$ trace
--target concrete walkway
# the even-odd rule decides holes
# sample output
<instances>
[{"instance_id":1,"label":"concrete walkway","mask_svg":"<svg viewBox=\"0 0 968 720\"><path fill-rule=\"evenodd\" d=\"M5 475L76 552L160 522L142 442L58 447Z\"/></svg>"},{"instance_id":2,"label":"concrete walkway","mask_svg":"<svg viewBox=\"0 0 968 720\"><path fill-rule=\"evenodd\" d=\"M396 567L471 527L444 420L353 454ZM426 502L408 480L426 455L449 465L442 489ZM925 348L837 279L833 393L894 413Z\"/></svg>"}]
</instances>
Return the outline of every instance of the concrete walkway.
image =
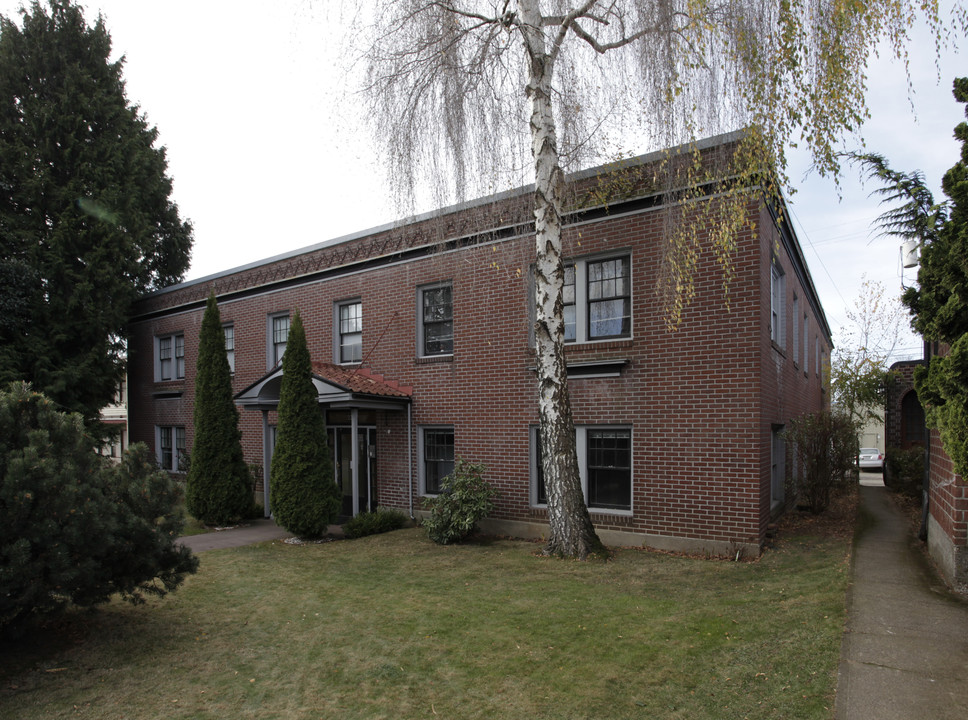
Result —
<instances>
[{"instance_id":1,"label":"concrete walkway","mask_svg":"<svg viewBox=\"0 0 968 720\"><path fill-rule=\"evenodd\" d=\"M293 535L280 527L270 518L252 520L244 525L229 529L182 537L177 542L188 547L194 552L243 546L270 540L290 537Z\"/></svg>"},{"instance_id":2,"label":"concrete walkway","mask_svg":"<svg viewBox=\"0 0 968 720\"><path fill-rule=\"evenodd\" d=\"M272 518L262 518L249 521L243 525L222 530L195 535L179 537L178 543L187 546L194 552L239 547L276 539L291 538L293 534L278 526ZM327 538L343 538L343 528L338 525L329 525L327 534Z\"/></svg>"},{"instance_id":3,"label":"concrete walkway","mask_svg":"<svg viewBox=\"0 0 968 720\"><path fill-rule=\"evenodd\" d=\"M929 566L911 533L906 519L898 511L879 478L876 482L862 481L860 505L873 520L872 526L865 529L855 543L848 600L848 616L842 647L836 703L836 720L965 720L968 716L968 603L950 593Z\"/></svg>"}]
</instances>

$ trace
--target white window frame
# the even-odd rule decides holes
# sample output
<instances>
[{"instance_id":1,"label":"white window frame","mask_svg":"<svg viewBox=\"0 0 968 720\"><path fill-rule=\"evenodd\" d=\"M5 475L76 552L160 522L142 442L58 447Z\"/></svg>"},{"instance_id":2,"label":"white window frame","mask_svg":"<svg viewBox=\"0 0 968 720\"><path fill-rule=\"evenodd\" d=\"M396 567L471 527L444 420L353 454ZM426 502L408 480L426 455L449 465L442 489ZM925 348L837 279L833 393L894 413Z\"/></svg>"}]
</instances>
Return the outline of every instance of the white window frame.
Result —
<instances>
[{"instance_id":1,"label":"white window frame","mask_svg":"<svg viewBox=\"0 0 968 720\"><path fill-rule=\"evenodd\" d=\"M429 491L427 485L427 463L425 458L426 440L427 433L448 433L454 438L454 446L456 449L456 434L454 426L450 425L436 425L432 426L422 426L418 428L418 445L417 452L418 466L419 488L420 494L426 496L435 496L440 493ZM456 462L456 450L455 448L454 458L451 462L452 464ZM447 475L445 474L438 479L441 480Z\"/></svg>"},{"instance_id":2,"label":"white window frame","mask_svg":"<svg viewBox=\"0 0 968 720\"><path fill-rule=\"evenodd\" d=\"M334 302L334 326L333 330L334 350L334 363L339 364L359 364L362 360L363 311L361 298ZM354 306L359 306L359 312L357 317L358 323L356 330L344 332L343 312L345 308L350 308ZM351 348L358 347L358 357L344 358L344 348ZM350 344L345 343L343 339L352 336L358 337L358 342Z\"/></svg>"},{"instance_id":3,"label":"white window frame","mask_svg":"<svg viewBox=\"0 0 968 720\"><path fill-rule=\"evenodd\" d=\"M634 496L635 484L634 457L634 433L631 425L619 424L610 424L606 425L576 425L576 446L582 490L588 510L595 513L628 516L633 515L635 506ZM593 506L589 504L588 485L589 466L588 459L589 433L616 431L628 433L629 442L629 507L625 509ZM529 430L530 500L532 507L546 508L547 504L539 501L539 481L540 477L538 464L539 448L539 427L533 426Z\"/></svg>"},{"instance_id":4,"label":"white window frame","mask_svg":"<svg viewBox=\"0 0 968 720\"><path fill-rule=\"evenodd\" d=\"M282 360L288 340L288 335L291 328L291 320L289 312L285 311L270 314L267 319L267 339L266 343L267 369L271 370ZM286 331L286 342L278 343L275 340L275 327L276 321L285 318L289 321ZM278 353L278 347L282 345L282 351Z\"/></svg>"},{"instance_id":5,"label":"white window frame","mask_svg":"<svg viewBox=\"0 0 968 720\"><path fill-rule=\"evenodd\" d=\"M185 427L176 425L155 426L155 439L156 457L159 467L169 472L178 473L185 472L181 467L182 459L186 452Z\"/></svg>"},{"instance_id":6,"label":"white window frame","mask_svg":"<svg viewBox=\"0 0 968 720\"><path fill-rule=\"evenodd\" d=\"M156 382L167 382L185 379L185 345L183 332L177 332L154 337L154 378ZM169 356L163 358L162 353L166 346Z\"/></svg>"},{"instance_id":7,"label":"white window frame","mask_svg":"<svg viewBox=\"0 0 968 720\"><path fill-rule=\"evenodd\" d=\"M417 356L422 358L431 357L449 357L453 356L455 338L454 303L455 296L453 284L450 280L432 284L419 286L417 290L416 302L417 310L416 324L417 330L416 334ZM424 316L424 303L425 293L444 288L449 288L451 293L450 302L450 352L428 352L426 346L425 327L427 323ZM447 319L436 322L446 323Z\"/></svg>"},{"instance_id":8,"label":"white window frame","mask_svg":"<svg viewBox=\"0 0 968 720\"><path fill-rule=\"evenodd\" d=\"M234 322L229 322L222 325L225 344L226 359L227 359L230 371L233 375L235 372L235 343Z\"/></svg>"},{"instance_id":9,"label":"white window frame","mask_svg":"<svg viewBox=\"0 0 968 720\"><path fill-rule=\"evenodd\" d=\"M783 347L784 343L785 315L785 277L781 267L775 261L771 263L771 285L770 289L771 311L769 326L770 338L777 346Z\"/></svg>"}]
</instances>

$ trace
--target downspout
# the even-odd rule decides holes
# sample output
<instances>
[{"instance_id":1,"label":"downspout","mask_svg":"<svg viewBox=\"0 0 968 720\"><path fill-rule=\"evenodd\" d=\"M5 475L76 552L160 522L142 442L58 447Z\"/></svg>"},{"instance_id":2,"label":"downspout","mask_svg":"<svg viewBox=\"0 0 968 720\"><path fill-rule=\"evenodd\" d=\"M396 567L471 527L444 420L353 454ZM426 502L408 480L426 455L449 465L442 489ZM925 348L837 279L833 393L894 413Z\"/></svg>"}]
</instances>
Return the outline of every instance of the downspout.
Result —
<instances>
[{"instance_id":1,"label":"downspout","mask_svg":"<svg viewBox=\"0 0 968 720\"><path fill-rule=\"evenodd\" d=\"M268 419L268 410L262 409L263 427L263 473L264 495L264 517L271 517L270 498L270 479L271 459L270 444L271 440Z\"/></svg>"},{"instance_id":2,"label":"downspout","mask_svg":"<svg viewBox=\"0 0 968 720\"><path fill-rule=\"evenodd\" d=\"M359 506L359 445L358 408L354 407L351 410L351 461L352 509L351 516L354 517L358 514Z\"/></svg>"},{"instance_id":3,"label":"downspout","mask_svg":"<svg viewBox=\"0 0 968 720\"><path fill-rule=\"evenodd\" d=\"M923 542L928 541L928 534L930 487L931 431L925 422L924 433L924 460L922 494L922 515L921 524L918 533L918 538ZM929 341L924 341L924 356L926 365L930 365L931 359L931 350Z\"/></svg>"},{"instance_id":4,"label":"downspout","mask_svg":"<svg viewBox=\"0 0 968 720\"><path fill-rule=\"evenodd\" d=\"M414 503L413 480L413 448L412 425L412 399L407 406L407 431L408 441L407 445L408 455L408 477L409 499L409 511L410 519L414 520Z\"/></svg>"}]
</instances>

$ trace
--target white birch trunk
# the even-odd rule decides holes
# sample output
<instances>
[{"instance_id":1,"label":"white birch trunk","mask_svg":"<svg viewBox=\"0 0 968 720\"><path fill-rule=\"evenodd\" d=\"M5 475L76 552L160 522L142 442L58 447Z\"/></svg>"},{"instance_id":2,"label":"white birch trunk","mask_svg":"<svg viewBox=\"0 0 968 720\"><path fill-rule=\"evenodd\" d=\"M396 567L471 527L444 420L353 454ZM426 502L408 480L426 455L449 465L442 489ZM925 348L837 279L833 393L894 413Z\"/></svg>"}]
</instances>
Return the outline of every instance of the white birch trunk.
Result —
<instances>
[{"instance_id":1,"label":"white birch trunk","mask_svg":"<svg viewBox=\"0 0 968 720\"><path fill-rule=\"evenodd\" d=\"M546 553L581 558L604 549L591 523L580 482L574 428L567 384L567 371L564 353L564 329L562 296L563 278L561 223L563 176L559 161L551 96L553 65L543 34L538 0L520 0L518 6L529 66L529 80L526 90L531 112L530 125L535 173L535 239L536 243L535 288L536 311L535 343L539 400L540 437L550 530Z\"/></svg>"}]
</instances>

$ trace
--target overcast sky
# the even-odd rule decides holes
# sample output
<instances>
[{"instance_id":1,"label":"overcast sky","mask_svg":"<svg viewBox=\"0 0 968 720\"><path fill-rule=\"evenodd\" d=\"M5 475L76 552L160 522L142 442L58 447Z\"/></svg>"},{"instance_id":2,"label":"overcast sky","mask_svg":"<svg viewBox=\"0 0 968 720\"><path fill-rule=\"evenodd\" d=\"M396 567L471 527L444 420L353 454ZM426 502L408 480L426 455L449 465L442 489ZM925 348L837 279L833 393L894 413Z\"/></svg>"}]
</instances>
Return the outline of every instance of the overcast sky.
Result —
<instances>
[{"instance_id":1,"label":"overcast sky","mask_svg":"<svg viewBox=\"0 0 968 720\"><path fill-rule=\"evenodd\" d=\"M335 62L332 49L337 43L320 0L165 0L88 0L86 18L92 24L99 10L104 13L116 56L124 54L128 101L141 106L166 147L176 203L195 228L195 245L189 280L395 220L368 137L337 101L345 75ZM809 174L802 158L794 154L789 173L800 192L789 199L797 233L835 337L857 295L862 277L881 282L893 296L916 278L913 270L901 273L897 241L872 235L870 226L880 210L855 171L846 170L839 192L832 181ZM932 44L923 35L909 49L914 96L910 98L901 64L877 59L869 72L869 100L873 117L863 130L868 149L886 155L895 169L922 170L940 200L940 177L957 160L958 146L952 138L952 128L965 117L950 93L953 78L968 71L961 54L949 49L936 65ZM0 14L13 17L22 0L0 0ZM920 356L918 341L910 334L903 342L905 356Z\"/></svg>"}]
</instances>

